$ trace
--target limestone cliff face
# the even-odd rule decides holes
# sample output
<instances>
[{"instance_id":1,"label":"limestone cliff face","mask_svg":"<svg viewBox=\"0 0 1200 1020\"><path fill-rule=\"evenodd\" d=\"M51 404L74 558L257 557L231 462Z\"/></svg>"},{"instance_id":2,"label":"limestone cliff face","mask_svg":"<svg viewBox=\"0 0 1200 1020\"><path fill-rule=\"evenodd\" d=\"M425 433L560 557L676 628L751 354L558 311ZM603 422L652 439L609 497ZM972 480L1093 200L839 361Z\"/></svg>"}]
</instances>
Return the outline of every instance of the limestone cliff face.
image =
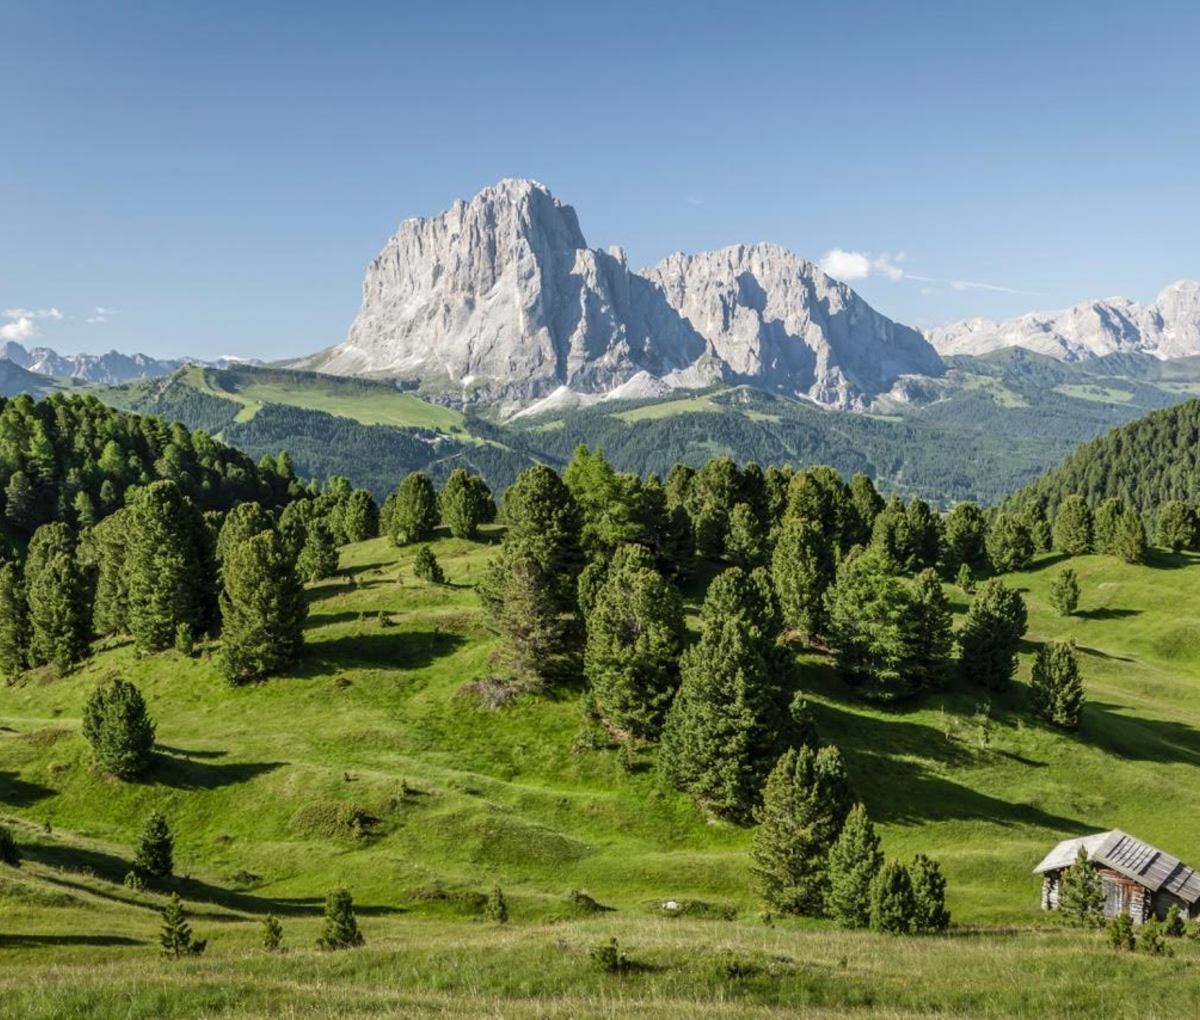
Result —
<instances>
[{"instance_id":1,"label":"limestone cliff face","mask_svg":"<svg viewBox=\"0 0 1200 1020\"><path fill-rule=\"evenodd\" d=\"M648 281L629 271L622 256L588 249L573 209L558 202L543 185L528 180L505 180L436 217L405 221L367 271L361 308L345 343L311 360L314 368L337 374L367 374L419 380L428 392L460 393L463 398L535 399L563 386L591 393L616 386L644 370L657 378L688 368L705 355L706 342L663 301Z\"/></svg>"},{"instance_id":2,"label":"limestone cliff face","mask_svg":"<svg viewBox=\"0 0 1200 1020\"><path fill-rule=\"evenodd\" d=\"M546 397L624 395L656 388L697 387L724 380L746 382L842 408L859 408L905 373L942 373L941 361L921 335L874 312L851 290L786 250L770 245L731 248L696 256L674 255L643 275L630 270L619 248L607 252L588 248L573 208L559 202L542 184L528 180L505 180L437 216L405 221L367 270L361 308L344 343L297 364L336 374L376 376L418 381L424 393L449 399L529 403Z\"/></svg>"},{"instance_id":3,"label":"limestone cliff face","mask_svg":"<svg viewBox=\"0 0 1200 1020\"><path fill-rule=\"evenodd\" d=\"M944 369L939 356L920 334L877 313L849 287L825 274L818 266L781 247L769 244L737 245L692 256L676 253L645 273L661 287L668 301L706 338L737 380L840 408L859 408L907 374L940 375Z\"/></svg>"},{"instance_id":4,"label":"limestone cliff face","mask_svg":"<svg viewBox=\"0 0 1200 1020\"><path fill-rule=\"evenodd\" d=\"M1200 281L1180 281L1165 288L1154 302L1146 304L1119 297L1083 303L1055 312L1036 312L1005 321L969 319L929 331L928 339L943 355L964 354L978 355L1014 346L1073 363L1114 353L1145 353L1164 359L1200 354Z\"/></svg>"}]
</instances>

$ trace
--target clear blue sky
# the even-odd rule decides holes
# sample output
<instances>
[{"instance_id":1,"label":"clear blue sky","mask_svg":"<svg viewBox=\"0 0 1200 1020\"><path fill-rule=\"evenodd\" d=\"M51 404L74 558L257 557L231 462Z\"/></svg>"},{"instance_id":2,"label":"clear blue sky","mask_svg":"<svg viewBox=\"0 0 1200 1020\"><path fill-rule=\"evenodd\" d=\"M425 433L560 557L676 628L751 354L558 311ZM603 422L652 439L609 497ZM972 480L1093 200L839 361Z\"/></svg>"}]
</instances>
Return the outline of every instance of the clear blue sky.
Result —
<instances>
[{"instance_id":1,"label":"clear blue sky","mask_svg":"<svg viewBox=\"0 0 1200 1020\"><path fill-rule=\"evenodd\" d=\"M363 269L402 218L436 212L503 176L535 176L577 209L591 245L623 244L634 264L740 241L775 240L814 260L835 248L870 256L841 263L871 273L853 284L883 313L922 326L974 314L1000 316L1118 293L1147 300L1172 279L1200 276L1200 6L1192 3L757 2L453 3L79 2L0 0L0 309L61 312L31 320L24 332L63 351L121 349L164 355L237 353L272 358L308 352L341 340L356 309ZM954 280L1024 292L953 286Z\"/></svg>"}]
</instances>

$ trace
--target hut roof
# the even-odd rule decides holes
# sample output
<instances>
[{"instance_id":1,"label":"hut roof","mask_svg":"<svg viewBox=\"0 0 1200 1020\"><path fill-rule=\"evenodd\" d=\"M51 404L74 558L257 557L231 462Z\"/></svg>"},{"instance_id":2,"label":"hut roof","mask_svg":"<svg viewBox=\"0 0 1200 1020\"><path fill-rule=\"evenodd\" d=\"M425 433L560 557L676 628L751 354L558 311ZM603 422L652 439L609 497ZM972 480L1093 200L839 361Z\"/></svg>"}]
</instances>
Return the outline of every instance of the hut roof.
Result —
<instances>
[{"instance_id":1,"label":"hut roof","mask_svg":"<svg viewBox=\"0 0 1200 1020\"><path fill-rule=\"evenodd\" d=\"M1056 845L1035 869L1035 873L1059 870L1073 864L1082 845L1090 861L1110 868L1155 892L1164 890L1190 904L1200 901L1200 875L1176 858L1118 830L1109 831L1065 840Z\"/></svg>"}]
</instances>

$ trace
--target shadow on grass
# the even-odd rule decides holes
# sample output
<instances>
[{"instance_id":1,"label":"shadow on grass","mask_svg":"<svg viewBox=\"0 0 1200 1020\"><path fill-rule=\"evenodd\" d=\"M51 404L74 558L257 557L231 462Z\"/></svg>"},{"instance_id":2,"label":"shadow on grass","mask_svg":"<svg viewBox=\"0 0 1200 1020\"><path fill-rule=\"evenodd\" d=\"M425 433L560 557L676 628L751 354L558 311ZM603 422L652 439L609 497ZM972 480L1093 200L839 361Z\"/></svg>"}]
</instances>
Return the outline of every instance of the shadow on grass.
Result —
<instances>
[{"instance_id":1,"label":"shadow on grass","mask_svg":"<svg viewBox=\"0 0 1200 1020\"><path fill-rule=\"evenodd\" d=\"M305 677L324 675L331 671L357 666L372 668L415 669L428 666L438 659L452 654L466 642L461 636L442 630L405 630L398 627L389 627L358 635L349 635L306 643L301 663L292 674Z\"/></svg>"},{"instance_id":2,"label":"shadow on grass","mask_svg":"<svg viewBox=\"0 0 1200 1020\"><path fill-rule=\"evenodd\" d=\"M47 787L21 779L18 773L10 771L0 771L0 803L17 807L29 807L41 800L53 796L57 791L51 788Z\"/></svg>"},{"instance_id":3,"label":"shadow on grass","mask_svg":"<svg viewBox=\"0 0 1200 1020\"><path fill-rule=\"evenodd\" d=\"M1140 718L1121 714L1122 705L1089 700L1085 706L1078 738L1094 747L1130 760L1164 763L1184 763L1200 765L1200 730L1184 723L1166 720Z\"/></svg>"},{"instance_id":4,"label":"shadow on grass","mask_svg":"<svg viewBox=\"0 0 1200 1020\"><path fill-rule=\"evenodd\" d=\"M128 946L142 945L147 944L142 940L121 936L96 934L94 935L82 934L42 935L32 934L0 934L0 948L27 948L49 946L65 946L80 945L97 947Z\"/></svg>"},{"instance_id":5,"label":"shadow on grass","mask_svg":"<svg viewBox=\"0 0 1200 1020\"><path fill-rule=\"evenodd\" d=\"M115 889L109 890L95 884L74 880L72 876L91 877L120 886L131 867L130 861L111 853L54 842L29 844L21 847L25 858L55 871L39 876L52 883L129 906L155 911L162 909L158 904L131 899ZM244 914L274 913L282 916L321 915L324 905L324 897L287 898L266 896L232 890L188 876L155 881L148 891L165 894L176 892L187 902L197 905L210 905ZM363 916L386 916L406 913L403 908L386 905L355 903L355 912ZM211 920L240 920L236 913L208 917Z\"/></svg>"},{"instance_id":6,"label":"shadow on grass","mask_svg":"<svg viewBox=\"0 0 1200 1020\"><path fill-rule=\"evenodd\" d=\"M1077 650L1082 653L1089 656L1112 661L1125 662L1130 662L1137 661L1130 657L1115 655L1096 648L1081 645L1077 646Z\"/></svg>"},{"instance_id":7,"label":"shadow on grass","mask_svg":"<svg viewBox=\"0 0 1200 1020\"><path fill-rule=\"evenodd\" d=\"M1077 610L1074 615L1080 619L1100 621L1122 619L1140 615L1142 611L1137 609L1102 607L1089 610Z\"/></svg>"},{"instance_id":8,"label":"shadow on grass","mask_svg":"<svg viewBox=\"0 0 1200 1020\"><path fill-rule=\"evenodd\" d=\"M218 764L203 760L194 760L188 751L174 751L170 754L157 754L151 768L145 776L147 781L182 790L210 790L243 783L281 767L283 762L249 762ZM160 752L167 749L159 747ZM206 755L212 752L200 752Z\"/></svg>"}]
</instances>

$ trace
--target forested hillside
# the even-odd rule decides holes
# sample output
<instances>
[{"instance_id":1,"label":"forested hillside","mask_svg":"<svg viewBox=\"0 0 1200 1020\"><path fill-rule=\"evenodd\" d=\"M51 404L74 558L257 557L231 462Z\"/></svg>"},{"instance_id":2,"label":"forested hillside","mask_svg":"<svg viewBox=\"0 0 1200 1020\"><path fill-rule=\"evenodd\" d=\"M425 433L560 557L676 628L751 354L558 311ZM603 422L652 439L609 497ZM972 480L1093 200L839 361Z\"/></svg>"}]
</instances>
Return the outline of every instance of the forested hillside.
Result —
<instances>
[{"instance_id":1,"label":"forested hillside","mask_svg":"<svg viewBox=\"0 0 1200 1020\"><path fill-rule=\"evenodd\" d=\"M25 395L0 401L0 512L8 535L23 542L42 524L59 521L74 527L88 527L126 504L129 493L156 480L171 479L199 510L226 510L240 502L252 499L273 507L289 500L299 486L290 461L278 448L258 465L243 453L213 439L203 431L191 432L180 424L114 410L93 396L57 394L38 402Z\"/></svg>"},{"instance_id":2,"label":"forested hillside","mask_svg":"<svg viewBox=\"0 0 1200 1020\"><path fill-rule=\"evenodd\" d=\"M1173 500L1195 502L1200 495L1200 401L1194 400L1158 411L1089 442L1075 450L1055 469L1014 495L1012 503L1023 506L1039 503L1051 512L1070 494L1080 494L1093 509L1114 496L1128 502L1147 514Z\"/></svg>"}]
</instances>

